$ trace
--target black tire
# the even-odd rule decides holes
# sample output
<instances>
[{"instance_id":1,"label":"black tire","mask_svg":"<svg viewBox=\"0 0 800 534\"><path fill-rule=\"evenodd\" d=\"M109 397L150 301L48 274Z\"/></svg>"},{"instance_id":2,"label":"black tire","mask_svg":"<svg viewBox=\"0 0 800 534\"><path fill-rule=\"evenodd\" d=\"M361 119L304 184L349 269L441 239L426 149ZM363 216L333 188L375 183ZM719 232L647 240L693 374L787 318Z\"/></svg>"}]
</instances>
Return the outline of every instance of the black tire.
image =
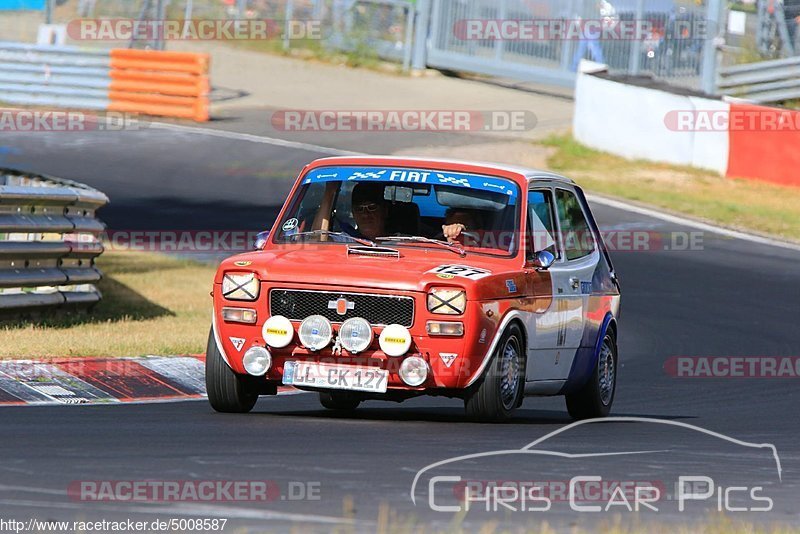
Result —
<instances>
[{"instance_id":1,"label":"black tire","mask_svg":"<svg viewBox=\"0 0 800 534\"><path fill-rule=\"evenodd\" d=\"M467 393L465 400L465 409L468 417L473 420L487 422L501 422L509 419L515 409L522 404L524 393L526 352L522 332L518 325L512 324L505 331L499 342L483 376Z\"/></svg>"},{"instance_id":2,"label":"black tire","mask_svg":"<svg viewBox=\"0 0 800 534\"><path fill-rule=\"evenodd\" d=\"M359 398L354 395L344 392L333 391L329 392L320 392L319 395L320 403L327 409L338 411L353 411L360 405L361 401Z\"/></svg>"},{"instance_id":3,"label":"black tire","mask_svg":"<svg viewBox=\"0 0 800 534\"><path fill-rule=\"evenodd\" d=\"M574 393L566 395L566 405L570 416L577 420L607 417L610 412L614 400L617 380L618 360L617 346L615 336L612 331L608 331L603 340L598 360L590 378L582 388Z\"/></svg>"},{"instance_id":4,"label":"black tire","mask_svg":"<svg viewBox=\"0 0 800 534\"><path fill-rule=\"evenodd\" d=\"M252 410L258 399L258 395L250 383L248 384L247 378L238 375L227 365L219 351L212 331L209 336L206 354L206 371L205 376L208 399L213 409L223 413L246 413Z\"/></svg>"}]
</instances>

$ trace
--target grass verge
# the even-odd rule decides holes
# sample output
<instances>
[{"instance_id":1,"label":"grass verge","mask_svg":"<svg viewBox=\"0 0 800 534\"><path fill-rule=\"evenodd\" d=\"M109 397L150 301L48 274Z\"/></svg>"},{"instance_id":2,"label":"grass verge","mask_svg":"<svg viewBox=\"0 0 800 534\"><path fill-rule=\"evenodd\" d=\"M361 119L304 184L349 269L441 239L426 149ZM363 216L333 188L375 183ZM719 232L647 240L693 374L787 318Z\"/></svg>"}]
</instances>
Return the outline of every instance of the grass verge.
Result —
<instances>
[{"instance_id":1,"label":"grass verge","mask_svg":"<svg viewBox=\"0 0 800 534\"><path fill-rule=\"evenodd\" d=\"M709 172L692 168L642 161L632 161L580 145L571 135L554 135L542 142L552 150L547 160L549 168L564 173L578 182L588 191L643 203L724 226L773 236L794 241L800 241L800 188L785 187L748 180L724 178Z\"/></svg>"},{"instance_id":2,"label":"grass verge","mask_svg":"<svg viewBox=\"0 0 800 534\"><path fill-rule=\"evenodd\" d=\"M98 260L97 265L105 274L98 287L103 292L103 300L90 312L36 321L31 324L6 324L0 327L0 358L37 358L71 356L109 356L168 355L204 352L211 319L212 300L209 295L215 270L212 266L150 253L116 251L104 253Z\"/></svg>"}]
</instances>

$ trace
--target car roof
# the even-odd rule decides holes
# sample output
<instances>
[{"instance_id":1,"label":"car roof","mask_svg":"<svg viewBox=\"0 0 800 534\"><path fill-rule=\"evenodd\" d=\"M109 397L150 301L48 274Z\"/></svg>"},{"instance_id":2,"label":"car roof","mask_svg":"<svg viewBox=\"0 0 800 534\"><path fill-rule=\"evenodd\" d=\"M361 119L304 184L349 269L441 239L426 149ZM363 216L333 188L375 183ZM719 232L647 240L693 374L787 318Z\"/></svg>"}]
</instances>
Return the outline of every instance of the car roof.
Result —
<instances>
[{"instance_id":1,"label":"car roof","mask_svg":"<svg viewBox=\"0 0 800 534\"><path fill-rule=\"evenodd\" d=\"M555 181L567 184L574 185L574 181L566 177L550 171L519 166L490 162L484 162L442 158L433 158L406 156L338 156L317 159L308 165L306 169L324 166L334 165L357 165L370 166L391 165L439 168L455 171L459 168L463 172L474 172L490 174L498 171L508 174L513 174L524 179L528 183L536 181Z\"/></svg>"}]
</instances>

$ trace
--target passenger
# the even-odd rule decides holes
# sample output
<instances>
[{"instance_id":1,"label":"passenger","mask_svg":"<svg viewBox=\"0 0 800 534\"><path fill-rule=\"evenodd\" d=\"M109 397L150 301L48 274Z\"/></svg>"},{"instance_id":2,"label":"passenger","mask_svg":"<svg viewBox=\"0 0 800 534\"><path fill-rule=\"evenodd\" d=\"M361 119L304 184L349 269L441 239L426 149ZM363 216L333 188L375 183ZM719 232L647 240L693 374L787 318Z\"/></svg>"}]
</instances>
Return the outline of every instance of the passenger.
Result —
<instances>
[{"instance_id":1,"label":"passenger","mask_svg":"<svg viewBox=\"0 0 800 534\"><path fill-rule=\"evenodd\" d=\"M386 223L389 211L389 204L384 198L384 184L376 182L360 182L353 188L351 199L351 209L356 226L358 237L369 239L386 236ZM468 227L457 219L453 219L452 223L447 223L442 227L445 237L452 235L457 238Z\"/></svg>"},{"instance_id":2,"label":"passenger","mask_svg":"<svg viewBox=\"0 0 800 534\"><path fill-rule=\"evenodd\" d=\"M483 225L481 214L474 210L458 208L451 208L447 210L445 217L445 223L442 227L443 234L447 241L453 243L458 242L459 238L463 239L468 236L462 235L466 232L473 234L472 239L474 240L474 235L479 235ZM479 243L471 243L467 242L466 244L472 246L479 246Z\"/></svg>"}]
</instances>

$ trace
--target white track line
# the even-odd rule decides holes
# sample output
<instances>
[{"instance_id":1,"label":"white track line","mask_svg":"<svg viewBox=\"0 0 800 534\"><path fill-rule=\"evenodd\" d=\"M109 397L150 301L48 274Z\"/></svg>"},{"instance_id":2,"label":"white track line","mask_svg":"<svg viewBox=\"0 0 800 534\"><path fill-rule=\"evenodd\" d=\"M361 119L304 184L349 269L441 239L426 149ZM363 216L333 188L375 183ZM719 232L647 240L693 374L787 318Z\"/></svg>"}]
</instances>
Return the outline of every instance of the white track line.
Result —
<instances>
[{"instance_id":1,"label":"white track line","mask_svg":"<svg viewBox=\"0 0 800 534\"><path fill-rule=\"evenodd\" d=\"M638 214L668 222L694 228L732 238L765 245L796 251L800 251L800 244L788 242L726 228L674 215L649 208L634 205L621 201L599 196L587 194L587 199L592 202L616 209Z\"/></svg>"},{"instance_id":2,"label":"white track line","mask_svg":"<svg viewBox=\"0 0 800 534\"><path fill-rule=\"evenodd\" d=\"M587 195L588 199L592 202L616 209L649 217L672 223L690 227L732 238L759 244L796 251L800 251L800 245L718 226L670 214L654 209L637 206L621 201L594 195ZM252 142L305 150L338 156L363 156L369 154L344 150L307 143L297 142L263 136L213 129L158 122L148 123L150 127L222 138Z\"/></svg>"},{"instance_id":3,"label":"white track line","mask_svg":"<svg viewBox=\"0 0 800 534\"><path fill-rule=\"evenodd\" d=\"M316 145L256 135L209 128L194 127L167 123L153 122L147 123L150 128L178 131L228 139L246 141L263 144L267 144L322 153L337 156L358 156L367 154Z\"/></svg>"}]
</instances>

